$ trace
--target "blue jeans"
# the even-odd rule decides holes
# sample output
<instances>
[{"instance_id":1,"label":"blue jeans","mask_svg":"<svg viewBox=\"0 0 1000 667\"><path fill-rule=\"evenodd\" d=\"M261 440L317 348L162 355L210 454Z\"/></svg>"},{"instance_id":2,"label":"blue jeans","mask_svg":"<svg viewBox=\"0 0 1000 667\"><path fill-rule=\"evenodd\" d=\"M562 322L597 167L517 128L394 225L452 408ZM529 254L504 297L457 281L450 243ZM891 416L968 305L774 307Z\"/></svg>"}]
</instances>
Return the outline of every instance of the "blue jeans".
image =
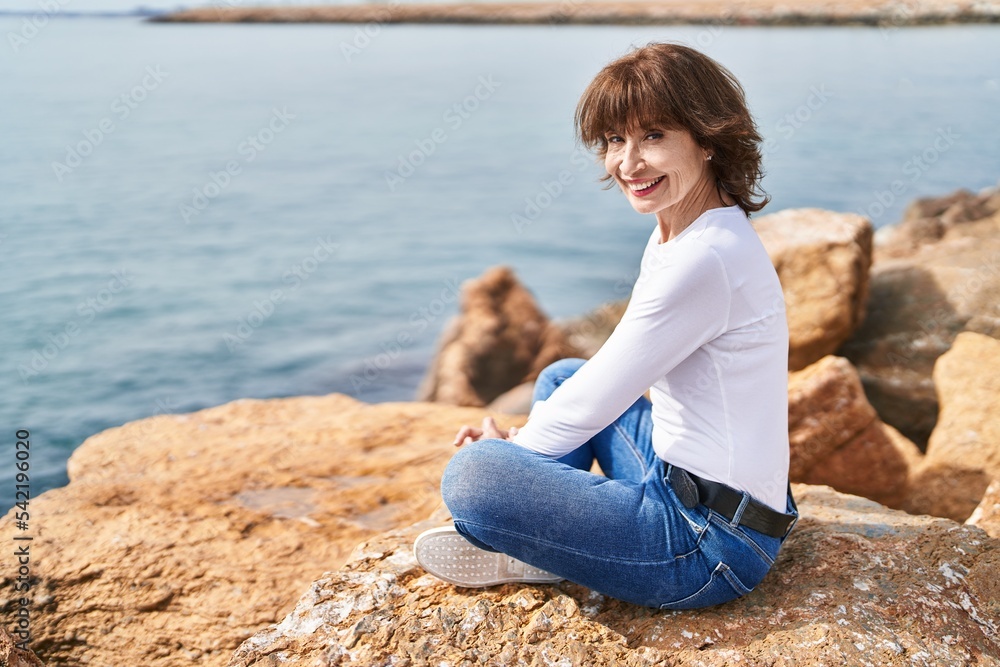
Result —
<instances>
[{"instance_id":1,"label":"blue jeans","mask_svg":"<svg viewBox=\"0 0 1000 667\"><path fill-rule=\"evenodd\" d=\"M745 594L758 585L773 564L784 538L775 538L732 522L701 504L687 509L665 479L671 466L656 456L651 445L651 403L643 395L618 419L581 446L558 460L502 439L484 439L462 446L450 461L442 476L441 491L457 531L477 547L504 553L613 598L658 609L691 609L723 603ZM532 402L546 398L585 362L572 357L552 363L543 370L536 381ZM595 457L605 475L589 473ZM790 491L786 512L798 514Z\"/></svg>"}]
</instances>

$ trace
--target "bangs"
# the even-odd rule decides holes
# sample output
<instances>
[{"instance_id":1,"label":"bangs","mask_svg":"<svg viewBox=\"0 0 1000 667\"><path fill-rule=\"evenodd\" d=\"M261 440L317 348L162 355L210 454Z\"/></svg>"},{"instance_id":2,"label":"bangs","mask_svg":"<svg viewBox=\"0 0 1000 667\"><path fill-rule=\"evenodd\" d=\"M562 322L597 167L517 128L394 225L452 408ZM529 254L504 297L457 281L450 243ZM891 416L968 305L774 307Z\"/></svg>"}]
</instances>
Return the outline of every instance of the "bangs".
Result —
<instances>
[{"instance_id":1,"label":"bangs","mask_svg":"<svg viewBox=\"0 0 1000 667\"><path fill-rule=\"evenodd\" d=\"M671 94L672 88L667 81L661 81L662 74L649 67L643 67L643 62L625 62L607 68L596 77L584 92L577 107L577 124L581 140L589 148L597 147L603 152L608 144L604 134L610 130L618 132L629 132L642 128L678 129L684 126L680 119L681 115Z\"/></svg>"}]
</instances>

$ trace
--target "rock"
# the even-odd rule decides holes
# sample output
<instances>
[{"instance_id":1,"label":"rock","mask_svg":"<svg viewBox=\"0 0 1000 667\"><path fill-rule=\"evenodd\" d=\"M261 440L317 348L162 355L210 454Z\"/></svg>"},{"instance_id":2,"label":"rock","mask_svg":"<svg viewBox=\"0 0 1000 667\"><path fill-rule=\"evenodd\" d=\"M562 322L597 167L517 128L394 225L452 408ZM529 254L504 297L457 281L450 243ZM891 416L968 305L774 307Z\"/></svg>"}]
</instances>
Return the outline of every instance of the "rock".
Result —
<instances>
[{"instance_id":1,"label":"rock","mask_svg":"<svg viewBox=\"0 0 1000 667\"><path fill-rule=\"evenodd\" d=\"M965 524L980 527L993 537L1000 538L1000 479L995 479L988 487L979 504Z\"/></svg>"},{"instance_id":2,"label":"rock","mask_svg":"<svg viewBox=\"0 0 1000 667\"><path fill-rule=\"evenodd\" d=\"M960 224L989 217L1000 209L1000 190L989 189L977 194L963 188L945 196L915 199L907 208L899 224L880 230L877 240L876 251L879 257L909 256L923 244L940 241L949 230Z\"/></svg>"},{"instance_id":3,"label":"rock","mask_svg":"<svg viewBox=\"0 0 1000 667\"><path fill-rule=\"evenodd\" d=\"M627 307L628 298L616 301L604 303L591 311L581 316L564 320L556 323L563 332L571 346L577 350L577 356L587 359L593 356L607 340L621 319Z\"/></svg>"},{"instance_id":4,"label":"rock","mask_svg":"<svg viewBox=\"0 0 1000 667\"><path fill-rule=\"evenodd\" d=\"M534 388L534 381L530 381L518 385L502 394L491 402L486 408L490 411L505 414L527 415L530 411Z\"/></svg>"},{"instance_id":5,"label":"rock","mask_svg":"<svg viewBox=\"0 0 1000 667\"><path fill-rule=\"evenodd\" d=\"M0 666L7 667L44 667L44 663L40 660L30 648L26 649L18 648L17 643L20 640L11 636L9 632L4 627L0 627Z\"/></svg>"},{"instance_id":6,"label":"rock","mask_svg":"<svg viewBox=\"0 0 1000 667\"><path fill-rule=\"evenodd\" d=\"M941 356L935 365L933 378L940 398L941 409L937 424L928 442L926 458L914 473L912 492L903 507L909 511L944 516L959 521L965 521L980 502L991 480L1000 477L1000 341L980 334L963 332L958 334L950 350Z\"/></svg>"},{"instance_id":7,"label":"rock","mask_svg":"<svg viewBox=\"0 0 1000 667\"><path fill-rule=\"evenodd\" d=\"M33 591L32 648L48 663L62 665L218 666L247 637L288 613L304 588L323 572L339 567L359 542L388 529L422 519L440 504L440 475L454 448L449 444L462 423L481 423L484 410L417 403L364 404L340 393L323 397L240 401L186 415L160 415L91 436L69 459L70 485L32 498L32 576L38 579ZM12 610L14 568L7 558L0 572L0 605ZM0 529L8 546L15 530L10 514ZM502 428L524 422L497 418Z\"/></svg>"},{"instance_id":8,"label":"rock","mask_svg":"<svg viewBox=\"0 0 1000 667\"><path fill-rule=\"evenodd\" d=\"M499 664L646 665L841 665L918 666L998 664L1000 654L997 620L1000 615L1000 543L975 527L958 525L946 519L914 516L824 487L794 486L802 516L772 570L756 590L738 600L707 609L687 611L659 611L612 600L571 582L545 586L510 584L484 589L456 588L422 571L412 556L412 541L420 531L443 521L443 515L361 544L343 569L317 579L288 616L244 642L231 659L229 667L260 667L275 665Z\"/></svg>"},{"instance_id":9,"label":"rock","mask_svg":"<svg viewBox=\"0 0 1000 667\"><path fill-rule=\"evenodd\" d=\"M417 399L466 406L483 406L514 386L534 379L545 366L561 358L576 355L576 350L570 346L559 328L549 321L539 308L531 294L518 280L507 266L489 268L479 279L464 281L462 288L461 314L451 321L442 335L437 354L418 391Z\"/></svg>"},{"instance_id":10,"label":"rock","mask_svg":"<svg viewBox=\"0 0 1000 667\"><path fill-rule=\"evenodd\" d=\"M808 367L789 375L789 404L790 480L797 482L829 485L843 492L864 496L893 507L900 507L907 492L910 470L919 463L922 457L917 447L891 427L881 422L866 398L857 372L845 358L827 356Z\"/></svg>"},{"instance_id":11,"label":"rock","mask_svg":"<svg viewBox=\"0 0 1000 667\"><path fill-rule=\"evenodd\" d=\"M861 216L814 209L789 209L755 219L754 225L777 271L784 292L789 330L789 370L799 370L836 350L854 331L864 318L868 294L868 275L871 259L873 231L870 222Z\"/></svg>"},{"instance_id":12,"label":"rock","mask_svg":"<svg viewBox=\"0 0 1000 667\"><path fill-rule=\"evenodd\" d=\"M911 471L920 464L922 457L917 447L892 427L875 419L869 426L857 434L826 459L812 468L802 479L804 483L829 485L843 492L863 496L894 508L901 508L908 492Z\"/></svg>"},{"instance_id":13,"label":"rock","mask_svg":"<svg viewBox=\"0 0 1000 667\"><path fill-rule=\"evenodd\" d=\"M1000 194L995 190L976 195L958 193L936 200L919 200L911 207L899 229L888 229L875 247L867 318L838 352L858 367L868 396L879 415L923 449L937 420L938 404L932 374L936 359L948 349L960 331L972 331L1000 339L1000 212ZM925 231L929 226L938 230L932 233Z\"/></svg>"}]
</instances>

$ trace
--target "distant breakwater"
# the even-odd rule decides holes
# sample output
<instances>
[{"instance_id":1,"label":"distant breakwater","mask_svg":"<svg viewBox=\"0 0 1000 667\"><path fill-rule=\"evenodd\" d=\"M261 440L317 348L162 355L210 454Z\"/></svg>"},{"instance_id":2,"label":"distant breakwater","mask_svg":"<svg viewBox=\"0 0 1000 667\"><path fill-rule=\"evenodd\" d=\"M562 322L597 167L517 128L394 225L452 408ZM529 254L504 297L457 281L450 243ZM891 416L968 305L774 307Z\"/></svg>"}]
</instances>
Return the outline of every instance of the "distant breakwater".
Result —
<instances>
[{"instance_id":1,"label":"distant breakwater","mask_svg":"<svg viewBox=\"0 0 1000 667\"><path fill-rule=\"evenodd\" d=\"M818 0L791 6L767 0L751 0L734 4L713 0L687 3L671 2L587 2L580 0L563 0L559 2L405 3L392 0L385 3L329 6L275 7L220 7L192 9L158 15L147 19L152 22L293 23L356 23L550 24L678 25L682 24L789 26L829 25L870 26L886 30L906 26L958 23L1000 23L1000 2L965 2L951 3L941 0L863 3L856 0L833 2Z\"/></svg>"}]
</instances>

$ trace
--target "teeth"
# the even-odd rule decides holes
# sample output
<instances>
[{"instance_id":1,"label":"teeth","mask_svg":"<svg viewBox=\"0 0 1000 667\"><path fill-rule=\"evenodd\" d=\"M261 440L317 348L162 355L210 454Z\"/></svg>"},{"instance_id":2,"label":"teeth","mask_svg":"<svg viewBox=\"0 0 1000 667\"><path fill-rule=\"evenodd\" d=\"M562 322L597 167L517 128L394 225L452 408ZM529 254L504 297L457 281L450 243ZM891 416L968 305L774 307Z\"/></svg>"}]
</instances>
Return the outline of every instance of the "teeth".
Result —
<instances>
[{"instance_id":1,"label":"teeth","mask_svg":"<svg viewBox=\"0 0 1000 667\"><path fill-rule=\"evenodd\" d=\"M647 188L663 179L663 176L654 179L636 184L629 184L629 188L633 191L638 191Z\"/></svg>"}]
</instances>

